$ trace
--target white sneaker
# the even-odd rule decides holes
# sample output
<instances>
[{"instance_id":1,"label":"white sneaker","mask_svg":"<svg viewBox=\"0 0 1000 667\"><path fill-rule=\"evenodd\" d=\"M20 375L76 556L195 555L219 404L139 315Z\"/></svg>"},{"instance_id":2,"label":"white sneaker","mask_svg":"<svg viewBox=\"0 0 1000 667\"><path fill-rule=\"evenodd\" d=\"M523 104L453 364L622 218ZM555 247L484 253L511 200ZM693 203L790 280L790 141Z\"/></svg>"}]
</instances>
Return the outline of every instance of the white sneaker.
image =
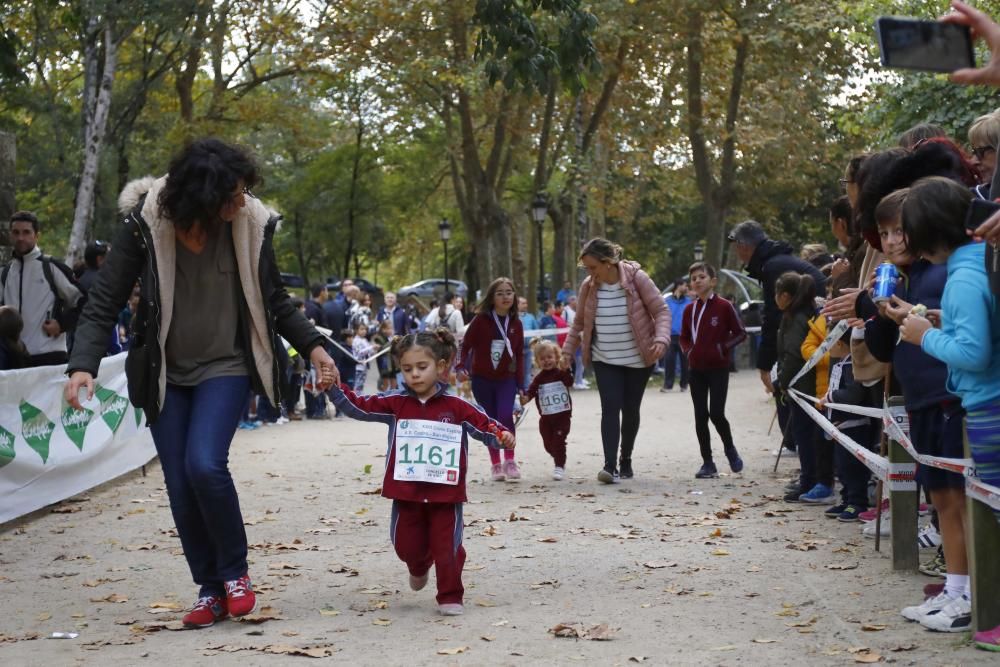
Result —
<instances>
[{"instance_id":1,"label":"white sneaker","mask_svg":"<svg viewBox=\"0 0 1000 667\"><path fill-rule=\"evenodd\" d=\"M936 613L925 616L919 623L931 631L955 633L968 631L971 626L971 600L964 595L951 599L948 604Z\"/></svg>"},{"instance_id":2,"label":"white sneaker","mask_svg":"<svg viewBox=\"0 0 1000 667\"><path fill-rule=\"evenodd\" d=\"M938 613L952 602L955 599L949 597L943 592L935 597L926 600L920 605L903 608L900 613L906 620L922 623L928 617Z\"/></svg>"},{"instance_id":3,"label":"white sneaker","mask_svg":"<svg viewBox=\"0 0 1000 667\"><path fill-rule=\"evenodd\" d=\"M452 603L445 603L438 606L439 614L446 616L455 616L462 615L464 611L464 608L462 604Z\"/></svg>"},{"instance_id":4,"label":"white sneaker","mask_svg":"<svg viewBox=\"0 0 1000 667\"><path fill-rule=\"evenodd\" d=\"M928 524L918 532L918 544L921 549L935 548L942 544L942 539L938 531L933 524Z\"/></svg>"},{"instance_id":5,"label":"white sneaker","mask_svg":"<svg viewBox=\"0 0 1000 667\"><path fill-rule=\"evenodd\" d=\"M586 382L582 382L580 383L574 383L573 388L579 390L584 390L589 389L589 384L585 383Z\"/></svg>"},{"instance_id":6,"label":"white sneaker","mask_svg":"<svg viewBox=\"0 0 1000 667\"><path fill-rule=\"evenodd\" d=\"M880 533L882 537L887 537L891 535L890 518L888 513L882 515L881 528ZM872 521L864 524L862 532L865 537L872 538L876 537L876 521Z\"/></svg>"},{"instance_id":7,"label":"white sneaker","mask_svg":"<svg viewBox=\"0 0 1000 667\"><path fill-rule=\"evenodd\" d=\"M565 474L565 468L557 466L553 469L552 478L557 481L563 481Z\"/></svg>"},{"instance_id":8,"label":"white sneaker","mask_svg":"<svg viewBox=\"0 0 1000 667\"><path fill-rule=\"evenodd\" d=\"M290 422L290 420L283 416L279 416L275 422L275 424L280 425L286 424Z\"/></svg>"}]
</instances>

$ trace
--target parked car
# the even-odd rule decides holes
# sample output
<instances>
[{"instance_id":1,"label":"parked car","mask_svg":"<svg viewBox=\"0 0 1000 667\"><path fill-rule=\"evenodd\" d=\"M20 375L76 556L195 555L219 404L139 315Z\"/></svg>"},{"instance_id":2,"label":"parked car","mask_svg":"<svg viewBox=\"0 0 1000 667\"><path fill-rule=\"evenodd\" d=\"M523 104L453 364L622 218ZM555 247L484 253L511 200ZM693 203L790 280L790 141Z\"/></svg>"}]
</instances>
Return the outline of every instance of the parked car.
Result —
<instances>
[{"instance_id":1,"label":"parked car","mask_svg":"<svg viewBox=\"0 0 1000 667\"><path fill-rule=\"evenodd\" d=\"M303 278L296 274L281 272L280 274L283 286L293 288L305 288L306 286Z\"/></svg>"},{"instance_id":2,"label":"parked car","mask_svg":"<svg viewBox=\"0 0 1000 667\"><path fill-rule=\"evenodd\" d=\"M356 277L351 279L356 286L364 292L369 293L372 297L373 306L379 307L384 303L384 293L382 288L363 278ZM332 294L340 291L343 280L328 281L326 286L328 291Z\"/></svg>"},{"instance_id":3,"label":"parked car","mask_svg":"<svg viewBox=\"0 0 1000 667\"><path fill-rule=\"evenodd\" d=\"M467 300L468 287L464 282L449 278L446 290L444 278L430 278L401 288L396 291L398 301L402 303L411 296L415 296L425 301L442 298L446 291L448 291Z\"/></svg>"}]
</instances>

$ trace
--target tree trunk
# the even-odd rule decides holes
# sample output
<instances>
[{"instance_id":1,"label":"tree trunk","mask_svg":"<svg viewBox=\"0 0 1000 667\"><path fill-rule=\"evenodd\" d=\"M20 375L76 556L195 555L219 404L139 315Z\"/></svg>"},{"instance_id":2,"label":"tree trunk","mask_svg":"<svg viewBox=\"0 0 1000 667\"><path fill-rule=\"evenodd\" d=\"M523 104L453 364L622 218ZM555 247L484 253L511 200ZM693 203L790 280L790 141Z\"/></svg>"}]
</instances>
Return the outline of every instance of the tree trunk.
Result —
<instances>
[{"instance_id":1,"label":"tree trunk","mask_svg":"<svg viewBox=\"0 0 1000 667\"><path fill-rule=\"evenodd\" d=\"M303 239L303 222L300 209L296 207L293 212L292 217L293 235L295 246L295 253L298 261L300 274L302 276L308 295L311 284L309 277L309 270L305 250L305 245Z\"/></svg>"},{"instance_id":2,"label":"tree trunk","mask_svg":"<svg viewBox=\"0 0 1000 667\"><path fill-rule=\"evenodd\" d=\"M92 99L93 106L85 111L84 136L84 155L80 180L77 192L73 223L66 258L67 263L71 265L82 259L86 241L86 233L93 214L95 195L100 159L104 141L118 56L118 47L110 20L106 18L103 29L104 55L103 69L98 90L88 95L85 90L84 99ZM87 49L87 58L97 58L99 51L96 47ZM88 23L88 30L97 28L97 19L91 18ZM97 40L96 34L93 40L96 46Z\"/></svg>"},{"instance_id":3,"label":"tree trunk","mask_svg":"<svg viewBox=\"0 0 1000 667\"><path fill-rule=\"evenodd\" d=\"M16 158L16 139L14 134L0 132L0 221L7 221L16 209L15 170ZM8 224L0 224L0 264L9 261L11 250L10 246Z\"/></svg>"}]
</instances>

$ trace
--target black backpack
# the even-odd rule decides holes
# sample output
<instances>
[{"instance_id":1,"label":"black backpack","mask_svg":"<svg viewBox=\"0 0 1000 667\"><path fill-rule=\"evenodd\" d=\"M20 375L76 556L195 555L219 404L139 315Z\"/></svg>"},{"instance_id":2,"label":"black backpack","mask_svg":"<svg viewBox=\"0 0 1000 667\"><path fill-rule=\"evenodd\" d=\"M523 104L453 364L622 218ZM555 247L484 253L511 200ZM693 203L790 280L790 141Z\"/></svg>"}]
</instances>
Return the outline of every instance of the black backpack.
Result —
<instances>
[{"instance_id":1,"label":"black backpack","mask_svg":"<svg viewBox=\"0 0 1000 667\"><path fill-rule=\"evenodd\" d=\"M63 332L71 332L75 329L86 298L86 294L70 268L63 263L48 255L42 254L38 257L42 264L43 274L54 295L54 301L51 318L59 323ZM53 273L53 265L65 276L69 282L80 290L81 296L74 308L67 308L56 286ZM11 265L7 263L0 272L0 302L5 288Z\"/></svg>"}]
</instances>

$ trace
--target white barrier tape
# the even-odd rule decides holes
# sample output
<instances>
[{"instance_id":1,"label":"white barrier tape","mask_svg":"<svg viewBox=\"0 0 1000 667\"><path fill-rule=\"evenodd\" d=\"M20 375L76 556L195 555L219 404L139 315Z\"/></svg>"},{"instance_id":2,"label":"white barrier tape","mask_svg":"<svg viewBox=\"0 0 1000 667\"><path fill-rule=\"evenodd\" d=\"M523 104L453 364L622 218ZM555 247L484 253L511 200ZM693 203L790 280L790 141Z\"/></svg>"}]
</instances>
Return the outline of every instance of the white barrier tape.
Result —
<instances>
[{"instance_id":1,"label":"white barrier tape","mask_svg":"<svg viewBox=\"0 0 1000 667\"><path fill-rule=\"evenodd\" d=\"M974 461L966 458L961 459L941 457L921 454L917 452L910 438L903 428L900 420L905 418L905 411L894 416L890 408L886 406L882 419L885 428L890 438L897 442L920 464L952 472L969 477L976 477Z\"/></svg>"},{"instance_id":2,"label":"white barrier tape","mask_svg":"<svg viewBox=\"0 0 1000 667\"><path fill-rule=\"evenodd\" d=\"M966 494L971 497L985 504L994 510L1000 511L1000 488L987 484L976 478L966 477Z\"/></svg>"},{"instance_id":3,"label":"white barrier tape","mask_svg":"<svg viewBox=\"0 0 1000 667\"><path fill-rule=\"evenodd\" d=\"M869 417L881 420L885 414L882 409L854 405L834 403L825 403L824 407L837 411ZM795 394L804 399L816 403L822 403L821 399L792 388L787 391Z\"/></svg>"},{"instance_id":4,"label":"white barrier tape","mask_svg":"<svg viewBox=\"0 0 1000 667\"><path fill-rule=\"evenodd\" d=\"M564 327L562 328L536 329L528 330L523 331L525 339L540 336L547 336L567 334L571 331L571 327Z\"/></svg>"},{"instance_id":5,"label":"white barrier tape","mask_svg":"<svg viewBox=\"0 0 1000 667\"><path fill-rule=\"evenodd\" d=\"M814 368L833 346L844 334L848 328L847 320L840 320L829 333L826 338L806 362L804 365L788 384L788 387L793 387L798 380L807 373Z\"/></svg>"},{"instance_id":6,"label":"white barrier tape","mask_svg":"<svg viewBox=\"0 0 1000 667\"><path fill-rule=\"evenodd\" d=\"M915 471L915 464L895 464L891 465L887 459L872 452L841 432L824 416L815 409L812 404L791 393L791 398L829 435L848 450L856 458L860 461L879 479L886 483L890 489L902 491L913 491L917 488L914 481Z\"/></svg>"},{"instance_id":7,"label":"white barrier tape","mask_svg":"<svg viewBox=\"0 0 1000 667\"><path fill-rule=\"evenodd\" d=\"M317 332L328 341L357 363L363 364L373 360L390 351L391 345L387 344L380 348L378 352L364 359L359 359L353 355L353 351L346 348L331 337L332 330L317 326L315 327Z\"/></svg>"}]
</instances>

